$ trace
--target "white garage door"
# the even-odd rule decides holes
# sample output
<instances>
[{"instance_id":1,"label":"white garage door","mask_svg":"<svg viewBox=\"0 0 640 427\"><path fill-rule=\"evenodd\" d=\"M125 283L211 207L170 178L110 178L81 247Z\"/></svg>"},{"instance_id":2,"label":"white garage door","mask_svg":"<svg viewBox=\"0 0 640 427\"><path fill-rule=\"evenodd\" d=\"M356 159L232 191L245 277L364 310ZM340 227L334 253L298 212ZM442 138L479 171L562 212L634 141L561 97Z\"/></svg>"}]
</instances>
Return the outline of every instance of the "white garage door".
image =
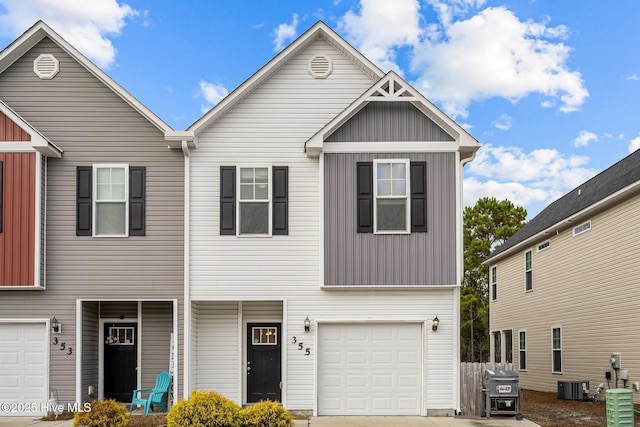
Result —
<instances>
[{"instance_id":1,"label":"white garage door","mask_svg":"<svg viewBox=\"0 0 640 427\"><path fill-rule=\"evenodd\" d=\"M420 415L422 374L422 328L420 324L371 324L323 324L319 325L318 358L318 415Z\"/></svg>"},{"instance_id":2,"label":"white garage door","mask_svg":"<svg viewBox=\"0 0 640 427\"><path fill-rule=\"evenodd\" d=\"M7 413L0 410L0 416L27 416L43 414L42 407L47 401L47 349L48 339L45 323L0 323L0 402L11 402L30 405L27 412L17 413Z\"/></svg>"}]
</instances>

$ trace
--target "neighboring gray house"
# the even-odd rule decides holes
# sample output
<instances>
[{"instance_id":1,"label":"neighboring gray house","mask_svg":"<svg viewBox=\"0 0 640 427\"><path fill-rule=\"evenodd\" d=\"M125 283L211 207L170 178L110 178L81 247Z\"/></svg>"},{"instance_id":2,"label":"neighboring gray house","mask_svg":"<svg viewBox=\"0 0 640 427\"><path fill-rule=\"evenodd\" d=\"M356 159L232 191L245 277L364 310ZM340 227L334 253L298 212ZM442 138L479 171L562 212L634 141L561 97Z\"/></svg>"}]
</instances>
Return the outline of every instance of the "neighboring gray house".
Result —
<instances>
[{"instance_id":1,"label":"neighboring gray house","mask_svg":"<svg viewBox=\"0 0 640 427\"><path fill-rule=\"evenodd\" d=\"M152 386L158 372L172 370L176 400L182 390L184 201L184 159L182 150L169 148L165 139L173 130L45 24L39 21L0 53L0 344L0 402L28 402L36 404L26 415L44 412L40 405L52 397L61 403L109 397L129 401L133 389Z\"/></svg>"},{"instance_id":2,"label":"neighboring gray house","mask_svg":"<svg viewBox=\"0 0 640 427\"><path fill-rule=\"evenodd\" d=\"M187 189L188 223L186 239L188 257L185 359L185 393L193 389L216 390L242 405L266 398L279 399L289 410L324 415L422 415L453 414L459 407L459 290L462 273L462 166L473 158L480 144L394 72L384 73L321 21L297 39L183 133L186 145L192 137L197 146L186 159L190 177Z\"/></svg>"}]
</instances>

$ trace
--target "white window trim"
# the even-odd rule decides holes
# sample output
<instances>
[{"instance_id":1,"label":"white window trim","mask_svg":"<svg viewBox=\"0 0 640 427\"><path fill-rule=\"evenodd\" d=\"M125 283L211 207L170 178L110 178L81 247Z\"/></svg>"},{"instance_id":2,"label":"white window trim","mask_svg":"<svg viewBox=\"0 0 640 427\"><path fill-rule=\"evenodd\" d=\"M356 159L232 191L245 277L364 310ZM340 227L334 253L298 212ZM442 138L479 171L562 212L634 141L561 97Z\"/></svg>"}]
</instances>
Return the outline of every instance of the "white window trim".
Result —
<instances>
[{"instance_id":1,"label":"white window trim","mask_svg":"<svg viewBox=\"0 0 640 427\"><path fill-rule=\"evenodd\" d=\"M551 370L552 374L562 374L564 366L563 359L563 351L562 347L563 341L563 337L562 326L552 326L551 329ZM553 337L553 333L554 329L560 329L560 348L558 349L560 352L560 357L561 371L554 371L554 361L553 363L554 352L556 349L554 349Z\"/></svg>"},{"instance_id":2,"label":"white window trim","mask_svg":"<svg viewBox=\"0 0 640 427\"><path fill-rule=\"evenodd\" d=\"M258 165L254 164L248 164L244 165L237 165L236 192L237 196L236 199L236 237L272 237L272 195L273 191L272 172L272 165L268 165L262 164ZM268 203L268 233L263 234L259 233L259 234L254 233L250 234L246 233L241 233L241 227L240 204L242 203L240 189L241 191L241 170L250 168L267 168L267 173L268 197L267 201L259 201L263 203Z\"/></svg>"},{"instance_id":3,"label":"white window trim","mask_svg":"<svg viewBox=\"0 0 640 427\"><path fill-rule=\"evenodd\" d=\"M591 220L589 220L573 228L573 235L574 237L587 232L591 230ZM581 228L585 226L589 226L584 229L578 230Z\"/></svg>"},{"instance_id":4,"label":"white window trim","mask_svg":"<svg viewBox=\"0 0 640 427\"><path fill-rule=\"evenodd\" d=\"M497 290L497 278L496 280L497 272L497 265L493 265L495 266L491 266L491 284L490 288L491 296L491 301L497 301L497 296L496 298ZM495 287L495 293L494 290L494 285Z\"/></svg>"},{"instance_id":5,"label":"white window trim","mask_svg":"<svg viewBox=\"0 0 640 427\"><path fill-rule=\"evenodd\" d=\"M518 370L521 371L527 371L528 362L527 345L527 333L526 329L521 329L523 330L518 330ZM520 347L520 336L521 332L525 334L524 347L526 348L522 349ZM525 367L523 370L521 367L521 352L524 352L525 356Z\"/></svg>"},{"instance_id":6,"label":"white window trim","mask_svg":"<svg viewBox=\"0 0 640 427\"><path fill-rule=\"evenodd\" d=\"M102 164L93 164L92 167L92 237L109 238L114 238L128 237L129 229L129 165L122 163L106 163ZM97 170L103 168L124 168L124 192L125 214L124 234L103 235L97 234L96 230L97 226L96 215L97 211L96 207L97 203Z\"/></svg>"},{"instance_id":7,"label":"white window trim","mask_svg":"<svg viewBox=\"0 0 640 427\"><path fill-rule=\"evenodd\" d=\"M540 252L545 250L549 248L550 246L550 239L547 240L537 245L537 252Z\"/></svg>"},{"instance_id":8,"label":"white window trim","mask_svg":"<svg viewBox=\"0 0 640 427\"><path fill-rule=\"evenodd\" d=\"M398 159L392 158L382 159L373 159L373 187L374 191L373 200L374 198L373 214L374 234L411 234L411 201L410 192L411 186L410 177L411 173L410 168L410 159ZM377 163L405 163L405 180L406 193L404 197L406 201L406 209L405 230L389 230L379 231L377 221L377 204L378 200L377 171ZM401 199L401 196L385 196L380 198L388 199L391 198Z\"/></svg>"}]
</instances>

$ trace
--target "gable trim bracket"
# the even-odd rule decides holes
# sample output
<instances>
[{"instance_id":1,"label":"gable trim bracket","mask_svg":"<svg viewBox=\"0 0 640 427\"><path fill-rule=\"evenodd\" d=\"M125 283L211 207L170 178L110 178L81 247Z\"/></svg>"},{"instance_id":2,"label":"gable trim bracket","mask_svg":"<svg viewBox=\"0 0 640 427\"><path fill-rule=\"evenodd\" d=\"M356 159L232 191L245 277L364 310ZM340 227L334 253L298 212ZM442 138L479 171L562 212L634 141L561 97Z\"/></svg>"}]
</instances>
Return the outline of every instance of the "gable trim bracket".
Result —
<instances>
[{"instance_id":1,"label":"gable trim bracket","mask_svg":"<svg viewBox=\"0 0 640 427\"><path fill-rule=\"evenodd\" d=\"M439 126L455 140L456 146L451 147L461 151L461 159L472 158L480 147L480 143L458 124L406 82L394 71L390 71L381 79L307 141L305 142L304 149L307 157L317 158L324 149L324 142L332 134L371 102L410 102L420 111Z\"/></svg>"}]
</instances>

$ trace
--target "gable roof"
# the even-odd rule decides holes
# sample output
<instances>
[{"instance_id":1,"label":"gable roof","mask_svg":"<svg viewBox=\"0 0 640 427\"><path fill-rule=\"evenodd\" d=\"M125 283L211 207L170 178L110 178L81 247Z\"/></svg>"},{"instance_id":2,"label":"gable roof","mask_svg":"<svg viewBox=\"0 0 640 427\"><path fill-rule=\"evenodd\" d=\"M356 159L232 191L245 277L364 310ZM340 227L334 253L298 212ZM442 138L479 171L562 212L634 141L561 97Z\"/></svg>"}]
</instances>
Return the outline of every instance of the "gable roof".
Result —
<instances>
[{"instance_id":1,"label":"gable roof","mask_svg":"<svg viewBox=\"0 0 640 427\"><path fill-rule=\"evenodd\" d=\"M462 153L462 159L472 158L475 153L480 147L480 143L463 128L443 112L430 101L393 71L389 71L385 76L378 81L367 91L326 125L305 143L305 149L309 157L317 157L322 150L325 140L334 132L371 102L387 102L392 101L409 102L439 126L456 141L458 150ZM451 142L445 144L450 147Z\"/></svg>"},{"instance_id":2,"label":"gable roof","mask_svg":"<svg viewBox=\"0 0 640 427\"><path fill-rule=\"evenodd\" d=\"M99 68L53 30L43 21L39 21L31 27L4 49L0 53L0 74L6 70L10 66L43 39L47 37L50 39L74 59L83 66L100 81L104 84L161 131L166 133L173 129L117 83Z\"/></svg>"},{"instance_id":3,"label":"gable roof","mask_svg":"<svg viewBox=\"0 0 640 427\"><path fill-rule=\"evenodd\" d=\"M640 149L636 151L582 184L549 205L492 253L484 262L494 261L527 244L542 233L549 234L563 228L569 227L572 222L580 220L594 212L614 204L634 190L640 189Z\"/></svg>"},{"instance_id":4,"label":"gable roof","mask_svg":"<svg viewBox=\"0 0 640 427\"><path fill-rule=\"evenodd\" d=\"M220 117L250 93L258 86L276 72L291 59L317 39L322 37L348 58L368 75L377 80L384 76L384 72L353 47L322 21L318 21L259 70L199 119L185 130L196 136L206 129Z\"/></svg>"},{"instance_id":5,"label":"gable roof","mask_svg":"<svg viewBox=\"0 0 640 427\"><path fill-rule=\"evenodd\" d=\"M1 100L0 101L0 112L6 116L9 120L20 128L30 136L30 142L21 142L16 145L11 142L4 142L0 143L0 148L4 149L9 147L18 148L21 146L28 145L33 149L41 153L47 157L61 157L63 151L50 141L36 129L14 111Z\"/></svg>"}]
</instances>

